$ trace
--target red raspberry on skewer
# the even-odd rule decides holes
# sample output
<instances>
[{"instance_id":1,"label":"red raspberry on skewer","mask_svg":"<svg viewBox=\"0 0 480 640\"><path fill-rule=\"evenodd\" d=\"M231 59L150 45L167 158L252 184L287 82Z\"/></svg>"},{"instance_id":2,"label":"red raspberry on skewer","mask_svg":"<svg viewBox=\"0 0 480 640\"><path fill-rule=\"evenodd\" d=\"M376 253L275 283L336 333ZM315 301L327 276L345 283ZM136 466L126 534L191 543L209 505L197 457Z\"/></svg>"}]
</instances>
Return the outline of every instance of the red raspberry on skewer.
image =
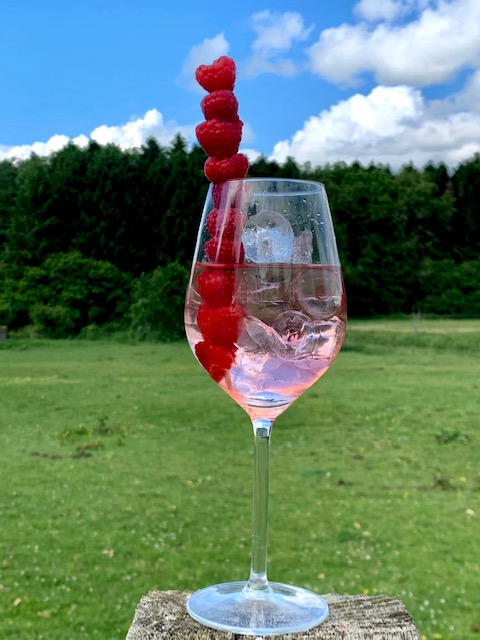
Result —
<instances>
[{"instance_id":1,"label":"red raspberry on skewer","mask_svg":"<svg viewBox=\"0 0 480 640\"><path fill-rule=\"evenodd\" d=\"M214 205L216 209L223 209L227 207L231 207L237 209L244 210L246 201L251 197L251 187L248 185L239 183L235 184L229 184L228 189L224 189L224 183L214 183L212 190L212 197Z\"/></svg>"},{"instance_id":2,"label":"red raspberry on skewer","mask_svg":"<svg viewBox=\"0 0 480 640\"><path fill-rule=\"evenodd\" d=\"M221 238L213 237L205 243L205 251L210 262L231 264L243 262L245 254L243 244L236 242L229 238Z\"/></svg>"},{"instance_id":3,"label":"red raspberry on skewer","mask_svg":"<svg viewBox=\"0 0 480 640\"><path fill-rule=\"evenodd\" d=\"M234 357L230 351L222 347L215 346L206 341L201 341L195 347L195 352L198 359L201 364L207 372L217 383L220 382L225 375L226 371L230 369L234 361Z\"/></svg>"},{"instance_id":4,"label":"red raspberry on skewer","mask_svg":"<svg viewBox=\"0 0 480 640\"><path fill-rule=\"evenodd\" d=\"M238 119L234 122L230 121L225 121L215 118L216 119L207 120L203 122L196 127L196 136L201 146L208 155L220 159L228 158L236 154L238 150L242 135L243 122Z\"/></svg>"},{"instance_id":5,"label":"red raspberry on skewer","mask_svg":"<svg viewBox=\"0 0 480 640\"><path fill-rule=\"evenodd\" d=\"M197 290L203 302L211 306L225 307L231 305L233 300L235 288L235 273L231 270L208 269L202 272L198 278L197 285Z\"/></svg>"},{"instance_id":6,"label":"red raspberry on skewer","mask_svg":"<svg viewBox=\"0 0 480 640\"><path fill-rule=\"evenodd\" d=\"M234 121L238 119L238 100L232 91L226 90L218 90L206 95L201 102L201 108L206 120L217 118L221 120Z\"/></svg>"},{"instance_id":7,"label":"red raspberry on skewer","mask_svg":"<svg viewBox=\"0 0 480 640\"><path fill-rule=\"evenodd\" d=\"M209 94L202 100L201 107L206 120L196 127L197 139L209 157L204 166L205 175L214 184L213 195L216 207L207 217L206 227L212 238L205 243L205 253L208 261L226 264L241 263L244 259L244 248L237 235L245 225L246 215L237 208L232 198L227 195L221 209L222 196L221 183L231 179L244 178L248 171L248 159L238 151L241 140L243 123L238 117L238 102L233 92L236 76L235 62L226 56L222 56L209 65L199 65L195 74L198 82ZM243 307L233 304L236 286L234 270L229 269L215 270L207 268L200 275L197 282L197 289L202 301L197 313L197 323L204 339L195 346L195 353L201 364L216 382L220 382L234 363L235 344L240 334L245 314Z\"/></svg>"},{"instance_id":8,"label":"red raspberry on skewer","mask_svg":"<svg viewBox=\"0 0 480 640\"><path fill-rule=\"evenodd\" d=\"M218 183L213 185L212 192L212 197L215 207L216 208L220 208L222 203L223 191L223 185L222 183Z\"/></svg>"},{"instance_id":9,"label":"red raspberry on skewer","mask_svg":"<svg viewBox=\"0 0 480 640\"><path fill-rule=\"evenodd\" d=\"M200 65L196 70L195 75L198 83L208 92L213 92L219 90L233 90L236 77L236 66L234 60L226 56L221 56L210 65Z\"/></svg>"},{"instance_id":10,"label":"red raspberry on skewer","mask_svg":"<svg viewBox=\"0 0 480 640\"><path fill-rule=\"evenodd\" d=\"M221 56L210 65L200 65L196 70L195 75L198 82L209 94L203 98L201 105L206 120L196 127L197 139L209 157L204 166L204 173L211 183L217 184L231 179L244 178L247 174L249 165L248 160L243 154L237 153L240 146L243 124L238 117L238 102L233 92L236 76L236 66L234 60L226 56Z\"/></svg>"},{"instance_id":11,"label":"red raspberry on skewer","mask_svg":"<svg viewBox=\"0 0 480 640\"><path fill-rule=\"evenodd\" d=\"M245 225L247 218L246 214L242 211L233 208L226 210L213 209L208 215L206 219L206 226L208 231L212 237L219 235L226 238L234 238L237 233L239 234Z\"/></svg>"},{"instance_id":12,"label":"red raspberry on skewer","mask_svg":"<svg viewBox=\"0 0 480 640\"><path fill-rule=\"evenodd\" d=\"M249 164L248 158L244 154L238 153L228 158L222 159L218 159L214 157L210 157L205 161L204 170L206 176L212 183L217 184L228 180L244 178L248 172Z\"/></svg>"},{"instance_id":13,"label":"red raspberry on skewer","mask_svg":"<svg viewBox=\"0 0 480 640\"><path fill-rule=\"evenodd\" d=\"M233 350L240 334L243 320L245 313L244 308L238 305L233 305L225 307L212 307L205 304L201 304L198 310L197 319L198 326L205 340L216 346L221 346L230 350Z\"/></svg>"}]
</instances>

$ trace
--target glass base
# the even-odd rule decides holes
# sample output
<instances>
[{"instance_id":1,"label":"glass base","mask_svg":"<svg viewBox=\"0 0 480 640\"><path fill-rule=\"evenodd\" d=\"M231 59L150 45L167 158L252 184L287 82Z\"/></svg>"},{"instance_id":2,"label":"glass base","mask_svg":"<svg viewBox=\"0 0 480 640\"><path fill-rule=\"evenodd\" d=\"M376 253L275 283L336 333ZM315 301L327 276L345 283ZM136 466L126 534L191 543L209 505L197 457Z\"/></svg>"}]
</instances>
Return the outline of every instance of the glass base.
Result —
<instances>
[{"instance_id":1,"label":"glass base","mask_svg":"<svg viewBox=\"0 0 480 640\"><path fill-rule=\"evenodd\" d=\"M266 592L256 592L246 588L246 582L233 582L208 587L194 593L187 599L187 611L197 621L209 627L222 631L259 636L291 633L308 630L324 621L328 615L328 605L322 598L310 591L298 587L276 583L270 583L270 589Z\"/></svg>"}]
</instances>

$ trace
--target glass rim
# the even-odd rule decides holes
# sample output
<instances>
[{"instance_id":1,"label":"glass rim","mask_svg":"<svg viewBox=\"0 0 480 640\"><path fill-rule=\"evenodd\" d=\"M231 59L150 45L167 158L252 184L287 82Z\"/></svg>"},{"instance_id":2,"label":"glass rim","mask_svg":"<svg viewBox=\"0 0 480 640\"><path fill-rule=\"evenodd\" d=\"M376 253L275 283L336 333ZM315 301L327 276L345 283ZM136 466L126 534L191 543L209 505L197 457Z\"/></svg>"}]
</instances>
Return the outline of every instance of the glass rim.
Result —
<instances>
[{"instance_id":1,"label":"glass rim","mask_svg":"<svg viewBox=\"0 0 480 640\"><path fill-rule=\"evenodd\" d=\"M249 177L226 180L222 185L235 184L245 184L276 183L283 184L292 183L305 186L305 190L292 191L290 195L310 195L321 192L326 193L326 188L324 183L315 180L291 178L279 177L250 177ZM282 191L278 192L268 192L268 196L285 195L288 191ZM209 189L212 190L215 185L211 182ZM262 195L266 195L266 192L257 192ZM315 187L310 189L306 186ZM256 194L255 190L252 195Z\"/></svg>"}]
</instances>

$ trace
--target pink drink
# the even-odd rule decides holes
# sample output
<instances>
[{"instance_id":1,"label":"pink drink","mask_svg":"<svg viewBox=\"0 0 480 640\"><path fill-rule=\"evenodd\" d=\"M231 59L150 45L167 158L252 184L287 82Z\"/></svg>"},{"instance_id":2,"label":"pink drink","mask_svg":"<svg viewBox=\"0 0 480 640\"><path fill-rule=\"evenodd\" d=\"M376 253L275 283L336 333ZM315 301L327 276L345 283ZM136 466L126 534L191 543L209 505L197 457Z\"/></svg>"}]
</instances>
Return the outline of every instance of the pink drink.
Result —
<instances>
[{"instance_id":1,"label":"pink drink","mask_svg":"<svg viewBox=\"0 0 480 640\"><path fill-rule=\"evenodd\" d=\"M235 334L235 342L227 346L230 360L226 370L217 379L220 386L254 419L258 417L273 419L285 411L292 402L325 373L338 353L344 338L346 325L346 303L341 268L295 264L261 264L221 265L196 263L187 293L185 322L187 338L194 353L197 344L205 340L197 321L199 307L207 305L198 292L198 277L206 269L215 274L227 274L225 291L221 287L222 278L217 279L216 308L206 307L222 319L218 326L218 345L215 332L209 332L208 341L213 344L212 354L223 354L221 338L227 331L231 315L228 310L239 310L243 314Z\"/></svg>"}]
</instances>

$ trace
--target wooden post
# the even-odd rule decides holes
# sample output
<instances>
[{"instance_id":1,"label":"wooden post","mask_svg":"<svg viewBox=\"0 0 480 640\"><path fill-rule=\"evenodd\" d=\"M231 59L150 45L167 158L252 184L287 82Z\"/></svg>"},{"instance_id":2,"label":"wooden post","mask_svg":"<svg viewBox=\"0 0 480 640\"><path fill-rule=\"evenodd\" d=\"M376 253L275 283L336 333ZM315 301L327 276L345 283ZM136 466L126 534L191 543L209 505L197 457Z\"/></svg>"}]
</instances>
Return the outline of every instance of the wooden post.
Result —
<instances>
[{"instance_id":1,"label":"wooden post","mask_svg":"<svg viewBox=\"0 0 480 640\"><path fill-rule=\"evenodd\" d=\"M274 637L292 640L420 640L420 634L400 599L384 596L350 596L328 595L323 596L329 605L330 611L328 619L316 628L304 632ZM185 608L185 602L190 592L172 591L151 591L148 595L144 596L137 607L133 621L125 640L225 640L226 636L233 637L233 635L211 629L199 624L188 615ZM237 635L236 639L249 637Z\"/></svg>"}]
</instances>

